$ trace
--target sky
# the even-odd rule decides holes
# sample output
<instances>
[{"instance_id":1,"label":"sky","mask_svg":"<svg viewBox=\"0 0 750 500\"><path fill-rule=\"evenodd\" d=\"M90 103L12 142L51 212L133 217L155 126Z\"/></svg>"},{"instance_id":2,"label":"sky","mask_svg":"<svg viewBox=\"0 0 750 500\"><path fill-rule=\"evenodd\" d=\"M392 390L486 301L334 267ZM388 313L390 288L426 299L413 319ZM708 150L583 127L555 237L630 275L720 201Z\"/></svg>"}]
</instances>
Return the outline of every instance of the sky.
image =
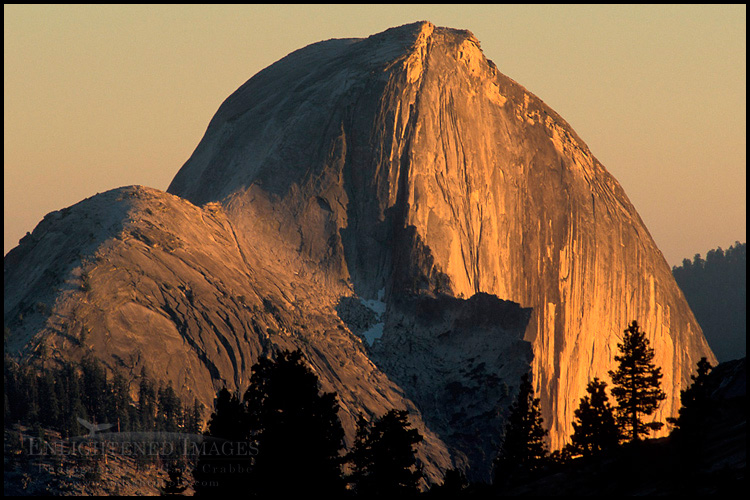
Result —
<instances>
[{"instance_id":1,"label":"sky","mask_svg":"<svg viewBox=\"0 0 750 500\"><path fill-rule=\"evenodd\" d=\"M254 74L300 47L331 38L363 38L395 26L425 20L440 26L470 30L479 39L485 56L495 62L500 72L520 83L562 116L622 186L670 265L679 265L685 257L746 240L746 5L307 5L4 5L4 255L48 213L113 188L136 184L164 190L198 144L219 104Z\"/></svg>"}]
</instances>

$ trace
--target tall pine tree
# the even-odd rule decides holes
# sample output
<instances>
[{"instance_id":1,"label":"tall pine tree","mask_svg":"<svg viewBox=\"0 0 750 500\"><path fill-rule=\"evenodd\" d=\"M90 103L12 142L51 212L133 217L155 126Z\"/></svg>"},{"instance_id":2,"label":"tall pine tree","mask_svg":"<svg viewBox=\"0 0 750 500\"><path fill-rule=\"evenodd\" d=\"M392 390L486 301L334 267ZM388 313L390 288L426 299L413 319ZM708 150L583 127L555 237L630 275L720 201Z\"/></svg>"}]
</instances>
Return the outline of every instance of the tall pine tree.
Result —
<instances>
[{"instance_id":1,"label":"tall pine tree","mask_svg":"<svg viewBox=\"0 0 750 500\"><path fill-rule=\"evenodd\" d=\"M638 442L645 433L659 430L664 424L660 422L644 422L642 418L652 415L657 409L661 401L666 400L666 394L660 389L661 369L653 364L654 352L649 346L649 341L634 320L625 331L623 341L617 345L622 355L615 356L615 360L619 363L617 371L608 371L614 385L611 392L617 403L615 410L617 423L620 428L623 438L631 442Z\"/></svg>"},{"instance_id":2,"label":"tall pine tree","mask_svg":"<svg viewBox=\"0 0 750 500\"><path fill-rule=\"evenodd\" d=\"M575 418L573 424L574 432L571 437L571 442L567 447L568 451L572 456L581 455L585 457L590 457L615 446L619 443L619 430L605 390L607 384L595 377L587 386L588 395L581 398L579 408L574 412Z\"/></svg>"},{"instance_id":3,"label":"tall pine tree","mask_svg":"<svg viewBox=\"0 0 750 500\"><path fill-rule=\"evenodd\" d=\"M149 377L145 365L141 371L141 379L139 384L138 397L138 415L139 427L141 431L152 431L156 429L156 419L158 408L158 403L153 381Z\"/></svg>"},{"instance_id":4,"label":"tall pine tree","mask_svg":"<svg viewBox=\"0 0 750 500\"><path fill-rule=\"evenodd\" d=\"M186 404L183 409L183 413L185 417L185 432L195 434L201 433L202 415L202 405L197 398L194 398L194 402L190 406Z\"/></svg>"},{"instance_id":5,"label":"tall pine tree","mask_svg":"<svg viewBox=\"0 0 750 500\"><path fill-rule=\"evenodd\" d=\"M528 373L524 374L521 379L518 396L515 402L511 405L509 418L505 428L505 436L494 465L495 485L502 486L524 477L537 470L545 464L549 454L546 438L548 432L543 426L539 398L534 398L534 390Z\"/></svg>"},{"instance_id":6,"label":"tall pine tree","mask_svg":"<svg viewBox=\"0 0 750 500\"><path fill-rule=\"evenodd\" d=\"M218 394L214 404L215 410L210 416L199 456L193 473L195 495L200 496L208 496L231 497L246 493L252 461L252 451L249 445L249 428L245 408L238 396L223 388Z\"/></svg>"},{"instance_id":7,"label":"tall pine tree","mask_svg":"<svg viewBox=\"0 0 750 500\"><path fill-rule=\"evenodd\" d=\"M409 427L408 411L392 409L380 418L371 426L360 416L355 444L348 457L354 471L350 478L357 496L367 498L402 498L414 496L419 493L419 483L422 473L416 459L414 446L424 440L418 430Z\"/></svg>"},{"instance_id":8,"label":"tall pine tree","mask_svg":"<svg viewBox=\"0 0 750 500\"><path fill-rule=\"evenodd\" d=\"M709 373L713 368L704 356L698 363L697 374L691 376L693 382L689 388L681 391L681 406L678 418L668 418L667 421L674 426L671 436L674 446L673 473L682 492L688 493L700 486L701 476L700 469L706 466L706 448L710 445L707 434L715 403L711 398L709 386Z\"/></svg>"},{"instance_id":9,"label":"tall pine tree","mask_svg":"<svg viewBox=\"0 0 750 500\"><path fill-rule=\"evenodd\" d=\"M706 357L702 357L697 366L697 375L690 375L693 382L689 388L680 392L681 406L678 418L667 418L668 422L675 426L674 434L679 438L694 441L699 441L703 434L711 411L711 403L709 390L707 386L708 375L712 368Z\"/></svg>"},{"instance_id":10,"label":"tall pine tree","mask_svg":"<svg viewBox=\"0 0 750 500\"><path fill-rule=\"evenodd\" d=\"M249 387L245 394L251 436L257 449L251 480L247 483L247 491L263 498L272 496L287 497L316 494L336 496L344 492L341 467L343 463L342 453L344 433L338 414L339 407L335 393L320 393L318 378L309 367L301 351L281 351L274 360L263 358L253 367Z\"/></svg>"}]
</instances>

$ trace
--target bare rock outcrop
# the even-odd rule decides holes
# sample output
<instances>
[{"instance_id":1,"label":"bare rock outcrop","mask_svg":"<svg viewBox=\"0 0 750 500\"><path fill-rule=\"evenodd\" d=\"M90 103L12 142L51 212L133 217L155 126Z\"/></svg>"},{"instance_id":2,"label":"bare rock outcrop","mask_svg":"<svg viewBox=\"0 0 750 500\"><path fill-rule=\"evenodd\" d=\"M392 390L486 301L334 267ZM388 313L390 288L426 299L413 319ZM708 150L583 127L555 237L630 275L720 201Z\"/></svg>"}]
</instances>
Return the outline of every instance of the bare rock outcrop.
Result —
<instances>
[{"instance_id":1,"label":"bare rock outcrop","mask_svg":"<svg viewBox=\"0 0 750 500\"><path fill-rule=\"evenodd\" d=\"M194 396L209 409L221 387L243 391L247 388L251 368L261 356L272 355L282 349L301 349L320 380L323 390L337 392L348 444L353 441L358 416L377 417L392 408L409 409L414 424L426 438L420 453L429 481L434 483L452 462L444 442L424 425L419 411L398 386L371 362L362 341L339 320L329 294L301 269L279 264L284 255L276 251L272 237L260 235L249 253L238 246L234 230L220 204L207 204L200 208L174 195L134 185L100 194L50 215L4 260L6 291L5 299L6 351L26 360L52 364L58 359L76 360L93 353L112 371L118 370L129 378L134 397L142 367L156 380L171 381L177 393L189 402Z\"/></svg>"},{"instance_id":2,"label":"bare rock outcrop","mask_svg":"<svg viewBox=\"0 0 750 500\"><path fill-rule=\"evenodd\" d=\"M529 371L532 355L531 343L522 340L532 311L489 294L479 293L466 300L443 295L432 297L422 295L402 297L395 299L383 329L388 333L370 349L371 359L393 380L406 390L406 394L421 411L427 425L440 436L452 451L455 463L473 480L490 481L488 473L500 444L510 407L516 396L520 375Z\"/></svg>"},{"instance_id":3,"label":"bare rock outcrop","mask_svg":"<svg viewBox=\"0 0 750 500\"><path fill-rule=\"evenodd\" d=\"M386 301L403 290L439 291L465 298L482 291L533 309L525 339L532 343L534 381L551 434L552 448L559 448L572 431L573 412L590 378L607 379L622 331L636 318L646 331L664 375L663 386L669 396L656 418L674 415L679 407L679 390L688 384L691 371L702 355L716 362L660 251L618 182L610 175L568 124L542 101L502 73L483 54L475 37L468 31L441 28L424 21L386 31L362 40L332 40L300 49L252 78L222 105L195 152L168 189L197 203L261 195L283 217L283 225L304 257L321 264L329 280L350 280L357 294L371 300L384 288Z\"/></svg>"}]
</instances>

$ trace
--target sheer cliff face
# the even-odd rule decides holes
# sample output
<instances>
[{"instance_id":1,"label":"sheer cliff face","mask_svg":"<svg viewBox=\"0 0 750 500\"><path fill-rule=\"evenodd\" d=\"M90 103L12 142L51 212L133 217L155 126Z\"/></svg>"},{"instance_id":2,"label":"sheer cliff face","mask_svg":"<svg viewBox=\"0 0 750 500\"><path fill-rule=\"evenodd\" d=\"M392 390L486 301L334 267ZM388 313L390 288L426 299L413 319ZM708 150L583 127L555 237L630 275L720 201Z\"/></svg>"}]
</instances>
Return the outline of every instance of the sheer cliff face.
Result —
<instances>
[{"instance_id":1,"label":"sheer cliff face","mask_svg":"<svg viewBox=\"0 0 750 500\"><path fill-rule=\"evenodd\" d=\"M571 434L573 413L591 377L608 378L618 341L629 322L636 318L647 333L664 374L663 387L670 396L661 409L659 418L677 413L680 392L701 355L714 359L664 259L623 190L561 117L516 82L499 73L471 33L419 23L390 30L363 40L332 40L299 50L252 78L222 105L198 148L168 189L197 203L222 200L235 220L244 222L243 209L252 203L268 211L261 217L275 221L304 260L318 263L321 277L331 284L349 280L358 294L371 299L384 288L387 301L404 290L444 291L463 298L483 291L533 309L525 338L532 342L534 379L555 449ZM251 232L256 221L247 221L244 230Z\"/></svg>"}]
</instances>

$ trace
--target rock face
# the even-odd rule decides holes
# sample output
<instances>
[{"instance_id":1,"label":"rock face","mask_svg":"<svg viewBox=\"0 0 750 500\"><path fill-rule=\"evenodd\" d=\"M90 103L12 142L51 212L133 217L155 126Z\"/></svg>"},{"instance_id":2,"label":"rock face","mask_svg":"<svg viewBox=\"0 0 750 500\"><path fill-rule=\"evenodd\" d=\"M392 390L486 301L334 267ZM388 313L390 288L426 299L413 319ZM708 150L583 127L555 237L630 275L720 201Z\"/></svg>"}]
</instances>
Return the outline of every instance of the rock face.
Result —
<instances>
[{"instance_id":1,"label":"rock face","mask_svg":"<svg viewBox=\"0 0 750 500\"><path fill-rule=\"evenodd\" d=\"M410 408L427 438L422 454L432 480L452 464L469 465L472 478L488 479L501 425L522 373L531 369L554 450L571 434L573 414L590 378L607 380L622 332L634 318L646 331L664 375L662 386L668 396L657 417L676 415L680 394L701 355L716 362L664 259L622 189L560 116L514 81L499 73L471 33L420 22L361 39L329 40L296 51L250 79L222 104L193 155L177 174L166 193L135 187L111 191L49 216L5 260L5 317L14 351L28 355L41 341L69 356L92 350L115 367L149 363L159 375L208 402L219 386L242 387L257 356L285 347L303 347L326 389L339 392L349 438L359 410L375 416L392 407Z\"/></svg>"},{"instance_id":2,"label":"rock face","mask_svg":"<svg viewBox=\"0 0 750 500\"><path fill-rule=\"evenodd\" d=\"M301 348L324 390L337 392L341 407L340 416L351 444L359 415L380 416L391 408L410 409L413 423L426 438L420 453L430 480L434 482L451 463L449 451L440 438L424 425L420 412L397 385L370 361L364 343L340 321L331 295L303 269L285 260L272 235L255 232L256 240L240 243L221 205L210 203L200 208L174 195L133 185L100 194L47 216L5 259L5 318L7 351L29 359L79 359L92 352L111 370L118 370L130 380L134 398L142 366L155 380L170 381L185 401L196 397L210 409L217 391L223 387L245 391L255 361L280 350Z\"/></svg>"},{"instance_id":3,"label":"rock face","mask_svg":"<svg viewBox=\"0 0 750 500\"><path fill-rule=\"evenodd\" d=\"M505 427L508 408L516 396L519 374L527 372L532 358L531 345L518 334L525 331L531 312L515 303L501 300L492 295L478 293L466 301L443 295L434 298L422 296L395 299L391 304L382 340L374 343L370 352L371 359L393 380L405 389L407 395L421 411L428 427L439 435L452 452L455 464L465 469L470 477L485 479L500 444L501 434L496 431Z\"/></svg>"},{"instance_id":4,"label":"rock face","mask_svg":"<svg viewBox=\"0 0 750 500\"><path fill-rule=\"evenodd\" d=\"M658 418L676 413L680 393L700 355L714 358L663 257L625 193L565 121L526 89L498 72L470 32L437 27L425 22L392 29L364 40L332 40L301 49L263 71L236 91L219 109L198 148L173 181L168 191L196 202L261 198L286 215L283 224L302 255L323 265L327 276L351 281L358 295L371 299L384 287L387 301L396 290L440 290L465 298L482 291L533 309L526 337L534 346L533 374L555 449L571 434L573 413L589 379L607 379L622 331L636 318L647 333L664 374L663 386L669 396Z\"/></svg>"}]
</instances>

